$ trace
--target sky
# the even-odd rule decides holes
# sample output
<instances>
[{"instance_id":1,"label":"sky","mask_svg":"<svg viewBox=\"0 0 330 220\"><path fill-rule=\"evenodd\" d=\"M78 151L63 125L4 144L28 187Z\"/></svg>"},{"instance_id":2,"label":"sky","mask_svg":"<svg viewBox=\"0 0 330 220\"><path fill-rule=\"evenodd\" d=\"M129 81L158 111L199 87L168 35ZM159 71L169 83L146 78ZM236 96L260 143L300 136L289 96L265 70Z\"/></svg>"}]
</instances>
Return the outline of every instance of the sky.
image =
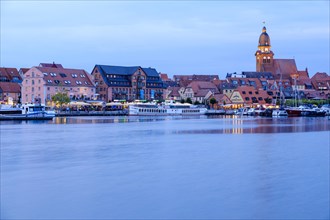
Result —
<instances>
[{"instance_id":1,"label":"sky","mask_svg":"<svg viewBox=\"0 0 330 220\"><path fill-rule=\"evenodd\" d=\"M329 0L323 1L182 1L73 1L24 1L1 0L1 12L0 67L29 68L43 62L59 63L68 68L84 69L90 73L96 64L108 65L153 67L159 72L166 73L170 76L181 74L217 74L222 79L229 73L247 71L255 71L255 56L262 27L266 26L271 42L274 58L287 59L295 58L298 70L303 70L307 67L311 76L318 72L329 72Z\"/></svg>"}]
</instances>

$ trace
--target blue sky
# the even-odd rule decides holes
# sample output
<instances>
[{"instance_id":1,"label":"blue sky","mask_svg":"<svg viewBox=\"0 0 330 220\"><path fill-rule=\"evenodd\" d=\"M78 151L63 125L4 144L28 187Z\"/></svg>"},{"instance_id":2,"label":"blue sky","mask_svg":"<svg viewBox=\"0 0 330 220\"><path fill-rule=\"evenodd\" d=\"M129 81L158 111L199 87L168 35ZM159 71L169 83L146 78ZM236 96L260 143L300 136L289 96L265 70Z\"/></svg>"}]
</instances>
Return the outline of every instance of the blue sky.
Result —
<instances>
[{"instance_id":1,"label":"blue sky","mask_svg":"<svg viewBox=\"0 0 330 220\"><path fill-rule=\"evenodd\" d=\"M35 66L42 62L53 62L60 63L69 68L81 68L91 72L95 64L131 66L155 67L157 71L167 73L171 76L175 74L217 74L223 79L228 72L255 71L255 58L254 54L257 49L258 40L264 21L271 39L272 50L275 54L275 58L295 58L298 68L303 71L307 66L311 75L320 72L329 72L329 1L178 1L27 1L5 1L1 0L1 53L0 66L21 68Z\"/></svg>"}]
</instances>

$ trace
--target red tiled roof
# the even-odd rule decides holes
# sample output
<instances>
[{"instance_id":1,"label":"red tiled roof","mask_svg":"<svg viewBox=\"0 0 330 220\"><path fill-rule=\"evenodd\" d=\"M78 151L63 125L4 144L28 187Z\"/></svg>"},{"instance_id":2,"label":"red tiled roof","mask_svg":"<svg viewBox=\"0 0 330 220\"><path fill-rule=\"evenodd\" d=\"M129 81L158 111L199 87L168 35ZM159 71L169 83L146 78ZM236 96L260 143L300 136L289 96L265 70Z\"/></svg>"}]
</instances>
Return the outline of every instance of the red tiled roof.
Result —
<instances>
[{"instance_id":1,"label":"red tiled roof","mask_svg":"<svg viewBox=\"0 0 330 220\"><path fill-rule=\"evenodd\" d=\"M20 68L20 72L24 74L31 68Z\"/></svg>"},{"instance_id":2,"label":"red tiled roof","mask_svg":"<svg viewBox=\"0 0 330 220\"><path fill-rule=\"evenodd\" d=\"M267 93L266 91L262 90L256 90L254 87L250 86L241 86L237 88L237 91L239 91L243 99L246 104L252 104L253 102L253 98L257 98L255 99L259 101L256 103L262 104L266 104L265 99L270 98L271 98ZM248 101L247 99L248 97Z\"/></svg>"},{"instance_id":3,"label":"red tiled roof","mask_svg":"<svg viewBox=\"0 0 330 220\"><path fill-rule=\"evenodd\" d=\"M0 90L4 93L19 93L21 92L21 88L19 84L18 83L8 82L0 82Z\"/></svg>"},{"instance_id":4,"label":"red tiled roof","mask_svg":"<svg viewBox=\"0 0 330 220\"><path fill-rule=\"evenodd\" d=\"M323 72L318 72L310 79L315 80L321 80L326 79L327 81L330 77L327 73Z\"/></svg>"},{"instance_id":5,"label":"red tiled roof","mask_svg":"<svg viewBox=\"0 0 330 220\"><path fill-rule=\"evenodd\" d=\"M203 81L192 81L194 82L190 82L188 86L186 86L192 88L195 93L199 90L202 89L208 89L215 92L216 94L218 91L218 90L216 86L216 85L211 82Z\"/></svg>"},{"instance_id":6,"label":"red tiled roof","mask_svg":"<svg viewBox=\"0 0 330 220\"><path fill-rule=\"evenodd\" d=\"M160 78L164 81L168 81L169 79L167 74L165 73L160 73Z\"/></svg>"},{"instance_id":7,"label":"red tiled roof","mask_svg":"<svg viewBox=\"0 0 330 220\"><path fill-rule=\"evenodd\" d=\"M80 87L82 86L89 87L93 87L94 85L91 80L89 75L85 70L79 69L56 68L48 67L35 67L39 70L44 74L44 79L46 83L46 85L51 85L55 86L59 84L63 86L71 86L69 87L76 86Z\"/></svg>"},{"instance_id":8,"label":"red tiled roof","mask_svg":"<svg viewBox=\"0 0 330 220\"><path fill-rule=\"evenodd\" d=\"M180 97L180 95L178 91L179 91L180 87L169 87L167 88L170 92L169 96L178 97Z\"/></svg>"},{"instance_id":9,"label":"red tiled roof","mask_svg":"<svg viewBox=\"0 0 330 220\"><path fill-rule=\"evenodd\" d=\"M62 68L64 67L60 64L55 64L54 62L52 63L41 63L40 62L39 67L45 67L58 68Z\"/></svg>"},{"instance_id":10,"label":"red tiled roof","mask_svg":"<svg viewBox=\"0 0 330 220\"><path fill-rule=\"evenodd\" d=\"M224 100L226 104L230 104L232 103L230 99L229 99L227 95L223 94L217 94L213 95L213 96L219 104L223 104L223 102Z\"/></svg>"},{"instance_id":11,"label":"red tiled roof","mask_svg":"<svg viewBox=\"0 0 330 220\"><path fill-rule=\"evenodd\" d=\"M4 67L0 68L0 77L5 77L6 79L11 81L15 77L16 77L20 80L22 80L22 79L17 69L15 68L9 68Z\"/></svg>"}]
</instances>

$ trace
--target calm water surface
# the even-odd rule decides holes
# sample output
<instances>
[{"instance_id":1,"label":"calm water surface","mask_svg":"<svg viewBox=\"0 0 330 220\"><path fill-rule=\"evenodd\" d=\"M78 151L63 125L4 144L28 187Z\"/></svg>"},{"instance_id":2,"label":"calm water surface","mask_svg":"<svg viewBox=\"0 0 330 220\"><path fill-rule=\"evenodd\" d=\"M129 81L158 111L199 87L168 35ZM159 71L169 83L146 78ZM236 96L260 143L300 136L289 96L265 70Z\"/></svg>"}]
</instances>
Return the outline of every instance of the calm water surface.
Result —
<instances>
[{"instance_id":1,"label":"calm water surface","mask_svg":"<svg viewBox=\"0 0 330 220\"><path fill-rule=\"evenodd\" d=\"M208 118L204 117L182 118L161 117L157 118L117 117L73 117L71 118L57 118L52 121L0 122L1 166L1 219L110 219L115 218L138 219L194 219L329 219L329 165L330 121L326 118L292 118L282 119L260 118Z\"/></svg>"}]
</instances>

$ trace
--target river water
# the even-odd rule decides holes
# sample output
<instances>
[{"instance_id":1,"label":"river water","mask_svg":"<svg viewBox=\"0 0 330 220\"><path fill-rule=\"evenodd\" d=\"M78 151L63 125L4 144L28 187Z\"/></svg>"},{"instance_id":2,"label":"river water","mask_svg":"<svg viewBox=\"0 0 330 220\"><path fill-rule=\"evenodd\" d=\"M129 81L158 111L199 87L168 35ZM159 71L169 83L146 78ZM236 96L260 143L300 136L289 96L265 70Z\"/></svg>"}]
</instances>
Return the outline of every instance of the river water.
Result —
<instances>
[{"instance_id":1,"label":"river water","mask_svg":"<svg viewBox=\"0 0 330 220\"><path fill-rule=\"evenodd\" d=\"M326 118L287 118L283 119L236 117L158 117L154 118L142 117L72 117L70 118L56 118L51 121L0 122L1 152L1 219L177 219L329 219L329 165L330 121Z\"/></svg>"}]
</instances>

